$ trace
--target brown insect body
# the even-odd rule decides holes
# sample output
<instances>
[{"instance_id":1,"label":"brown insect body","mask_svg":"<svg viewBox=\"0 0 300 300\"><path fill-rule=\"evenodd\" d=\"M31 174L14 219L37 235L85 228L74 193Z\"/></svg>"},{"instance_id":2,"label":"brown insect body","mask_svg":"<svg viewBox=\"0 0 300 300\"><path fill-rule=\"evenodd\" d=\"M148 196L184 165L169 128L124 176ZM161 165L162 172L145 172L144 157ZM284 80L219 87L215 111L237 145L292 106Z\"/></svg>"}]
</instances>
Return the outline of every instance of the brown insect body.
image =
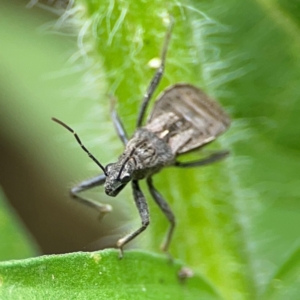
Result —
<instances>
[{"instance_id":1,"label":"brown insect body","mask_svg":"<svg viewBox=\"0 0 300 300\"><path fill-rule=\"evenodd\" d=\"M219 104L212 100L201 90L189 84L175 84L164 91L157 99L144 127L143 122L149 102L160 81L164 71L167 50L172 30L173 25L172 21L167 33L161 55L161 64L154 75L144 95L137 118L136 130L131 139L128 140L126 131L113 104L111 108L112 120L118 135L125 147L117 162L109 164L105 167L99 161L84 145L74 130L60 120L53 118L55 122L61 125L73 134L81 147L104 173L82 182L70 190L70 195L76 200L99 211L101 217L112 210L111 206L98 203L82 197L79 193L104 184L106 195L115 196L131 181L134 200L141 219L141 226L118 240L116 245L120 250L120 258L123 254L123 247L147 228L150 222L150 215L146 199L139 185L140 179L145 179L151 195L167 219L170 225L162 248L163 252L168 250L176 223L175 216L168 204L154 186L152 175L160 171L163 167L170 166L185 168L197 167L207 165L219 161L228 155L228 151L218 151L208 156L194 161L182 162L175 160L179 155L199 148L213 141L229 127L230 120Z\"/></svg>"},{"instance_id":2,"label":"brown insect body","mask_svg":"<svg viewBox=\"0 0 300 300\"><path fill-rule=\"evenodd\" d=\"M130 180L140 180L148 177L159 171L164 167L173 164L175 160L175 156L167 142L162 139L156 134L150 131L144 127L137 130L127 144L123 153L119 158L117 162L107 165L106 168L107 175L104 186L106 194L110 196L116 196Z\"/></svg>"},{"instance_id":3,"label":"brown insect body","mask_svg":"<svg viewBox=\"0 0 300 300\"><path fill-rule=\"evenodd\" d=\"M106 193L110 196L116 196L130 180L140 180L148 177L158 172L164 167L174 165L176 156L201 147L212 141L219 135L226 130L230 123L230 119L217 103L211 99L199 89L189 84L176 84L163 92L155 103L153 110L145 126L137 130L125 146L125 150L116 163L110 164L106 167L107 175L104 186Z\"/></svg>"}]
</instances>

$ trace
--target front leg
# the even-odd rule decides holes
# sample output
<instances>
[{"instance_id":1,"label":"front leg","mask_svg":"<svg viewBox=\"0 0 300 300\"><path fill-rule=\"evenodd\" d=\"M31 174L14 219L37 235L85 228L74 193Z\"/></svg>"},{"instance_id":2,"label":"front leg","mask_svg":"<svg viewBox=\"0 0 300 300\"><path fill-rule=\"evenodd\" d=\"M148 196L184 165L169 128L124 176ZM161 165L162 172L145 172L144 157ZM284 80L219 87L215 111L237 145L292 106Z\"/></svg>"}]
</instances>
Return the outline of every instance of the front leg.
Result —
<instances>
[{"instance_id":1,"label":"front leg","mask_svg":"<svg viewBox=\"0 0 300 300\"><path fill-rule=\"evenodd\" d=\"M120 251L120 253L119 257L122 258L123 256L123 249L124 245L131 241L147 228L150 222L148 206L145 198L140 188L137 180L133 180L132 182L132 186L135 204L136 204L142 223L141 227L129 234L122 238L118 240L117 245Z\"/></svg>"},{"instance_id":2,"label":"front leg","mask_svg":"<svg viewBox=\"0 0 300 300\"><path fill-rule=\"evenodd\" d=\"M155 188L153 185L152 179L150 176L147 180L148 187L151 194L155 201L166 217L170 223L170 226L166 236L165 240L162 245L161 248L163 251L168 252L168 250L173 234L176 223L175 217L167 202L165 201L161 195Z\"/></svg>"},{"instance_id":3,"label":"front leg","mask_svg":"<svg viewBox=\"0 0 300 300\"><path fill-rule=\"evenodd\" d=\"M92 188L103 185L105 181L106 175L102 174L98 176L82 182L78 185L74 187L70 190L70 194L73 199L96 210L100 213L99 218L100 220L107 213L111 211L112 211L112 207L110 205L106 205L95 202L89 199L84 198L78 195L80 192L91 189Z\"/></svg>"}]
</instances>

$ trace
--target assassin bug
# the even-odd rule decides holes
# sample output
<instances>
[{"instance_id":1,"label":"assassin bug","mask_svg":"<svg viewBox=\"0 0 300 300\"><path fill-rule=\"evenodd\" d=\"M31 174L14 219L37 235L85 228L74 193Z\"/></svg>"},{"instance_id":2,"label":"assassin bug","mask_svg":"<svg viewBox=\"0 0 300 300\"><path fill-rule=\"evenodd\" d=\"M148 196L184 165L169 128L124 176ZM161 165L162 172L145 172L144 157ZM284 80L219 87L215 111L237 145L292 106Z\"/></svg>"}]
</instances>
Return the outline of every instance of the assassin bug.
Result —
<instances>
[{"instance_id":1,"label":"assassin bug","mask_svg":"<svg viewBox=\"0 0 300 300\"><path fill-rule=\"evenodd\" d=\"M116 196L131 181L133 192L134 200L140 216L142 225L136 230L118 240L117 245L120 251L120 257L122 257L124 245L131 241L147 228L150 220L147 202L139 185L139 180L146 179L150 193L170 223L166 238L161 249L167 253L175 226L175 217L168 204L153 185L152 176L163 168L170 166L185 168L203 166L220 160L229 155L227 151L216 152L205 158L189 162L180 162L176 160L178 155L201 148L214 140L230 126L230 119L220 106L197 87L184 83L176 84L166 89L157 99L144 127L143 122L148 104L161 79L164 72L167 51L171 35L173 24L171 24L166 35L161 55L161 63L150 83L145 94L137 117L136 130L131 138L129 139L122 123L113 105L111 109L111 117L118 135L125 147L117 162L109 164L105 167L95 158L83 144L74 130L56 118L51 119L58 123L74 134L77 141L90 158L102 169L103 174L83 182L71 189L70 193L73 198L98 210L101 216L111 210L110 205L103 205L86 199L80 196L79 193L97 186L104 185L105 193L110 196Z\"/></svg>"}]
</instances>

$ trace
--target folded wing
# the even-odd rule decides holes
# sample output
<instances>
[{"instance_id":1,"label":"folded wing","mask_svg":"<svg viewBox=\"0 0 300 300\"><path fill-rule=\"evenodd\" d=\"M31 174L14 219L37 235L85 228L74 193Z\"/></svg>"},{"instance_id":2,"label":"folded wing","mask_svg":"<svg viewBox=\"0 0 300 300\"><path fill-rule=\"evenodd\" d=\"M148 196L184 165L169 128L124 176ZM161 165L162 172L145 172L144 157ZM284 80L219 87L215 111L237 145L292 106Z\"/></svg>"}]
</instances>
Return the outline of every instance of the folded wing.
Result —
<instances>
[{"instance_id":1,"label":"folded wing","mask_svg":"<svg viewBox=\"0 0 300 300\"><path fill-rule=\"evenodd\" d=\"M145 127L150 131L154 132L161 138L165 139L170 146L174 154L180 154L200 147L212 141L218 136L228 129L231 120L218 103L209 98L203 91L189 84L177 84L167 89L160 95L155 103L152 111Z\"/></svg>"}]
</instances>

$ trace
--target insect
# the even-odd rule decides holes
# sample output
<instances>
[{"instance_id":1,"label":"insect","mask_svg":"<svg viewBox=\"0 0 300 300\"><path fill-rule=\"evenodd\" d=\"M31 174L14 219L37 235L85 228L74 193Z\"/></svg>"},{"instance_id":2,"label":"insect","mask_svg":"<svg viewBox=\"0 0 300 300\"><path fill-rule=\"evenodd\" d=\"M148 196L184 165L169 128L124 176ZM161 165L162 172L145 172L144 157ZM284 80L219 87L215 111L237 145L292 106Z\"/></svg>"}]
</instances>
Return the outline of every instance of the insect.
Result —
<instances>
[{"instance_id":1,"label":"insect","mask_svg":"<svg viewBox=\"0 0 300 300\"><path fill-rule=\"evenodd\" d=\"M77 141L90 158L102 169L103 174L83 182L71 189L70 193L73 198L98 210L101 217L112 209L109 205L103 205L84 198L78 193L92 188L103 185L107 195L114 197L130 182L132 187L134 200L141 219L141 227L121 238L116 242L122 258L124 245L131 241L148 227L150 220L147 202L139 185L139 180L146 179L149 190L151 195L166 217L170 224L166 237L161 248L167 253L175 227L175 216L168 204L154 186L152 176L163 168L171 166L185 168L203 166L220 160L228 155L228 151L219 151L199 160L187 162L178 162L177 157L181 154L201 148L214 140L229 127L230 119L220 106L197 87L184 83L176 84L166 89L157 99L145 125L143 126L146 110L150 100L158 85L164 72L167 51L171 35L173 24L171 24L166 35L161 55L161 63L150 83L145 94L137 117L136 130L131 138L129 139L122 123L113 104L111 108L111 116L117 133L126 148L115 163L110 163L104 167L89 151L83 144L74 130L58 119L52 117L52 120L58 123L74 134Z\"/></svg>"}]
</instances>

